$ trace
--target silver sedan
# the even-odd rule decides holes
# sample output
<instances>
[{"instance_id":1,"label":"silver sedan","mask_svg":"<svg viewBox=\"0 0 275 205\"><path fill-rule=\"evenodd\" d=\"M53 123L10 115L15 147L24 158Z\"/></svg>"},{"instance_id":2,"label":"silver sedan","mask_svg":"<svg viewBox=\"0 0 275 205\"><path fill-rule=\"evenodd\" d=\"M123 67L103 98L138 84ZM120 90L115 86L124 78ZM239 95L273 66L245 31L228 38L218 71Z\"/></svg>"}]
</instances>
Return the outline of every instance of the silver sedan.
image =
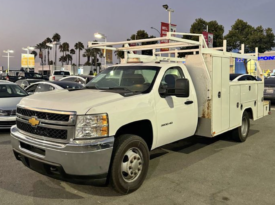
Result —
<instances>
[{"instance_id":1,"label":"silver sedan","mask_svg":"<svg viewBox=\"0 0 275 205\"><path fill-rule=\"evenodd\" d=\"M24 90L19 86L14 83L7 81L0 80L0 129L8 129L13 125L16 123L16 109L17 105L23 97L27 96L28 95L26 91Z\"/></svg>"}]
</instances>

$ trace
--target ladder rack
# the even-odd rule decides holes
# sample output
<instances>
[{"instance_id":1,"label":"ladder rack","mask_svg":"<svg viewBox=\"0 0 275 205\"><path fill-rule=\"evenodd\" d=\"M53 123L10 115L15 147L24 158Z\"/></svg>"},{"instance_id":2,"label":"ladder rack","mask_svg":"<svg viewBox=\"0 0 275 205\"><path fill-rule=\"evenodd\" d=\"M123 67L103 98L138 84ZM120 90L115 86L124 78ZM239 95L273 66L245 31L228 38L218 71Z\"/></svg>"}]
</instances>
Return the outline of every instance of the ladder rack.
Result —
<instances>
[{"instance_id":1,"label":"ladder rack","mask_svg":"<svg viewBox=\"0 0 275 205\"><path fill-rule=\"evenodd\" d=\"M255 53L244 54L244 44L242 44L242 48L240 53L226 52L227 44L226 40L223 41L223 47L209 48L208 47L202 34L181 33L177 32L167 32L167 37L162 37L146 39L135 40L115 42L95 42L88 41L88 48L96 48L109 50L116 51L120 51L124 52L124 62L127 63L129 59L138 58L143 62L165 61L172 62L170 61L179 62L185 61L185 58L181 58L177 57L179 53L187 53L191 52L194 54L201 54L205 53L219 55L224 55L232 57L245 59L258 60L258 48L255 49ZM141 51L143 50L152 50L153 55L152 56L137 54L134 53L134 51ZM182 38L182 36L197 36L199 40L197 41ZM150 42L155 42L159 42L155 44L145 45L130 46L130 44L134 44ZM194 47L193 46L199 47L195 49L179 50L182 48ZM161 56L163 54L174 54L174 57ZM167 43L158 43L161 41L167 41ZM167 51L161 51L161 49L170 49Z\"/></svg>"}]
</instances>

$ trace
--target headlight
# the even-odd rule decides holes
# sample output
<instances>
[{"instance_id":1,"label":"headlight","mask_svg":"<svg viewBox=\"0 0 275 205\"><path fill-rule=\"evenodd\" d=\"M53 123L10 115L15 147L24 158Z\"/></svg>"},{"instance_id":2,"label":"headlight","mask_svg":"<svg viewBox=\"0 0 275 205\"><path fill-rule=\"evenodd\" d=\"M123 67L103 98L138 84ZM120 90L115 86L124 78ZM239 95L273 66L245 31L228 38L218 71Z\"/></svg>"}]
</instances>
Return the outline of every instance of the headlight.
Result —
<instances>
[{"instance_id":1,"label":"headlight","mask_svg":"<svg viewBox=\"0 0 275 205\"><path fill-rule=\"evenodd\" d=\"M0 116L8 116L8 112L5 110L1 110L0 108Z\"/></svg>"},{"instance_id":2,"label":"headlight","mask_svg":"<svg viewBox=\"0 0 275 205\"><path fill-rule=\"evenodd\" d=\"M96 115L91 115L77 116L76 130L75 133L75 139L87 139L91 138L104 137L108 136L109 132L109 129L108 118L107 114L100 114Z\"/></svg>"}]
</instances>

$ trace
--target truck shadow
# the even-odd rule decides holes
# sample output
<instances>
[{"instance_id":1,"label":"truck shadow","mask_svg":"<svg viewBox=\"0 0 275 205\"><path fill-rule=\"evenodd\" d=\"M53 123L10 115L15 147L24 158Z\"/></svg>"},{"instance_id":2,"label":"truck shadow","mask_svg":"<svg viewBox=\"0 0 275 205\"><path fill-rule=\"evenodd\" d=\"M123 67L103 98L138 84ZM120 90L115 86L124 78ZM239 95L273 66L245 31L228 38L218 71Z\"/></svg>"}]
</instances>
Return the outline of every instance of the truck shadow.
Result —
<instances>
[{"instance_id":1,"label":"truck shadow","mask_svg":"<svg viewBox=\"0 0 275 205\"><path fill-rule=\"evenodd\" d=\"M150 165L149 170L147 175L147 179L158 177L158 176L168 174L179 170L184 169L194 164L219 152L228 147L235 146L239 145L240 143L233 140L230 132L221 135L214 138L208 138L197 136L193 136L173 143L159 148L151 152L150 161ZM259 132L258 130L250 130L248 139Z\"/></svg>"},{"instance_id":2,"label":"truck shadow","mask_svg":"<svg viewBox=\"0 0 275 205\"><path fill-rule=\"evenodd\" d=\"M79 184L74 184L69 182L65 182L44 176L26 168L24 168L21 162L15 160L11 151L5 154L5 157L0 157L4 165L11 164L14 170L20 170L20 172L11 171L7 168L2 169L3 178L0 177L0 188L12 192L22 195L32 197L35 201L39 202L39 199L61 199L76 200L86 198L90 198L96 204L98 200L102 203L107 203L121 196L108 186L98 187L98 186ZM236 146L240 143L234 142L229 134L224 134L215 138L207 138L195 136L167 145L152 151L150 156L151 159L147 177L144 184L151 179L162 176L185 169L194 164L216 154L226 148L232 146ZM251 130L249 138L254 136L259 130ZM3 141L3 148L7 149L6 147L7 141ZM15 173L18 180L14 181Z\"/></svg>"}]
</instances>

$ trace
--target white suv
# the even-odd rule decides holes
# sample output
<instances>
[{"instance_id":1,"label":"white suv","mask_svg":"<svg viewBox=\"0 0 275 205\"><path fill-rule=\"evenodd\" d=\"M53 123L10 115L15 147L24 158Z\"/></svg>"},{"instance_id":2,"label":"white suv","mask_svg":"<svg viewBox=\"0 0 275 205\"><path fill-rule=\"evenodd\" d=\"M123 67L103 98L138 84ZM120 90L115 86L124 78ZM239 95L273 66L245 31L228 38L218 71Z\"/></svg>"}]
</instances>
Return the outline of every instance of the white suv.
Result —
<instances>
[{"instance_id":1,"label":"white suv","mask_svg":"<svg viewBox=\"0 0 275 205\"><path fill-rule=\"evenodd\" d=\"M57 81L62 78L65 77L70 76L70 72L68 71L57 70L53 71L53 76L52 74L49 78L49 81Z\"/></svg>"}]
</instances>

